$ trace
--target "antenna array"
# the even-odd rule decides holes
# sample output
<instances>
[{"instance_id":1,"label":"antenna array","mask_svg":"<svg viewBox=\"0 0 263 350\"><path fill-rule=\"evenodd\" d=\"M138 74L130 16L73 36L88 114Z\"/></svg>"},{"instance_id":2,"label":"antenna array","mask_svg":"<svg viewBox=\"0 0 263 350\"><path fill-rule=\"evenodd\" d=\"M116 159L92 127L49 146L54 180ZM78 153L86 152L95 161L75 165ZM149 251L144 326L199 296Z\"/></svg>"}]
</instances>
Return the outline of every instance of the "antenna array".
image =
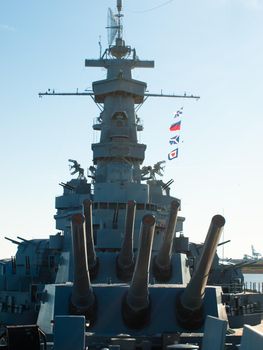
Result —
<instances>
[{"instance_id":1,"label":"antenna array","mask_svg":"<svg viewBox=\"0 0 263 350\"><path fill-rule=\"evenodd\" d=\"M108 36L108 44L109 46L112 45L114 38L115 40L116 35L118 35L118 38L121 38L122 31L121 18L123 15L121 14L122 6L122 0L117 0L117 6L118 14L114 15L111 9L109 7L108 10L107 22Z\"/></svg>"}]
</instances>

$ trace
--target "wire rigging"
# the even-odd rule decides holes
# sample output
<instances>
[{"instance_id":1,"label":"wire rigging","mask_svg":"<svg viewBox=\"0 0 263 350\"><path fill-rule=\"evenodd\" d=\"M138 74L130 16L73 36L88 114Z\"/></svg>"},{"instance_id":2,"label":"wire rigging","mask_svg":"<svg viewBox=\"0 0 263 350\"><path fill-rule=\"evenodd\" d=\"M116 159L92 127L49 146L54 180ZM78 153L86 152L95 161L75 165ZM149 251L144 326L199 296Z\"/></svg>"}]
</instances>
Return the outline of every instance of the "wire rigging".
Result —
<instances>
[{"instance_id":1,"label":"wire rigging","mask_svg":"<svg viewBox=\"0 0 263 350\"><path fill-rule=\"evenodd\" d=\"M165 6L174 1L175 0L171 0L167 1L156 6L145 10L136 11L132 11L130 12L139 13L144 13L152 11L161 7Z\"/></svg>"}]
</instances>

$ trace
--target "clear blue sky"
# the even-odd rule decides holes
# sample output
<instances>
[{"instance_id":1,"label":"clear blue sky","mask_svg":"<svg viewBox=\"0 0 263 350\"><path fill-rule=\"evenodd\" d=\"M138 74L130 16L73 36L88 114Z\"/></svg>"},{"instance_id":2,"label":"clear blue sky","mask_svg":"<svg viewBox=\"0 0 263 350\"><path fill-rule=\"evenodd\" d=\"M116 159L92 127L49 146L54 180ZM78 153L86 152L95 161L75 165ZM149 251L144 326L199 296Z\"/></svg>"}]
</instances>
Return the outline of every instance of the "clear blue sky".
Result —
<instances>
[{"instance_id":1,"label":"clear blue sky","mask_svg":"<svg viewBox=\"0 0 263 350\"><path fill-rule=\"evenodd\" d=\"M174 112L184 105L182 123L180 153L178 160L167 161L164 181L174 178L172 194L182 199L182 215L186 216L185 233L192 241L203 242L212 216L219 212L226 217L224 239L232 239L223 252L227 257L242 257L244 253L250 253L251 243L263 254L262 225L263 169L262 160L263 140L262 134L263 50L263 0L175 0L170 2L163 0L124 0L124 37L127 43L136 49L140 59L155 59L156 69L141 69L134 72L134 78L146 81L150 92L178 93L193 93L201 96L200 102L171 99L148 99L139 112L145 128L140 140L147 146L145 165L152 165L159 160L166 159L171 148L168 143L170 126ZM56 232L54 218L54 198L62 192L58 182L70 180L67 159L77 159L85 168L91 166L92 154L90 145L96 138L91 127L99 112L91 99L78 97L73 98L54 97L39 99L38 92L49 88L64 91L82 90L91 87L91 81L104 78L105 70L84 67L84 58L97 58L99 54L99 35L104 49L107 44L106 25L107 7L115 8L115 0L86 1L52 0L39 1L31 0L1 0L0 5L0 74L1 118L0 139L1 161L0 184L1 193L0 208L0 257L7 257L15 253L15 246L4 240L4 236L14 238L18 235L28 238L45 237Z\"/></svg>"}]
</instances>

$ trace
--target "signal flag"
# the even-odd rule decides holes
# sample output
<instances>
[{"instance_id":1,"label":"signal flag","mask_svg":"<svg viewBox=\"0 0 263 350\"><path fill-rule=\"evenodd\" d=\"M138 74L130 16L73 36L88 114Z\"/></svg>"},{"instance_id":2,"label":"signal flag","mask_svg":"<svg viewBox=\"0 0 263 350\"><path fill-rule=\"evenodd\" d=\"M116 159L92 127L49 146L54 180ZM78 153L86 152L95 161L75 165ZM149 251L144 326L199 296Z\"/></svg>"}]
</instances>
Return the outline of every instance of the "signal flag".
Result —
<instances>
[{"instance_id":1,"label":"signal flag","mask_svg":"<svg viewBox=\"0 0 263 350\"><path fill-rule=\"evenodd\" d=\"M177 135L171 138L170 139L169 143L171 144L169 145L175 144L179 144L179 141L180 137L181 136Z\"/></svg>"},{"instance_id":2,"label":"signal flag","mask_svg":"<svg viewBox=\"0 0 263 350\"><path fill-rule=\"evenodd\" d=\"M170 131L176 131L181 129L181 121L177 122L171 125L170 127Z\"/></svg>"},{"instance_id":3,"label":"signal flag","mask_svg":"<svg viewBox=\"0 0 263 350\"><path fill-rule=\"evenodd\" d=\"M168 159L170 160L174 159L178 157L178 148L175 149L168 154Z\"/></svg>"}]
</instances>

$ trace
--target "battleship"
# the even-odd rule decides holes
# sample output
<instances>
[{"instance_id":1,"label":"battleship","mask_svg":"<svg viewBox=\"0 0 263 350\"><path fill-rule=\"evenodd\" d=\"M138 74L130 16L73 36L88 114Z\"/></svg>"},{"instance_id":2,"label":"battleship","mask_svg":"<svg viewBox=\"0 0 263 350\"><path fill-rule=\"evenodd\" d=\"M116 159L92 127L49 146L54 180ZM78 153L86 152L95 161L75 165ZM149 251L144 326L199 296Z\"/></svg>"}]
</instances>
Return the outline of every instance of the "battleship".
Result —
<instances>
[{"instance_id":1,"label":"battleship","mask_svg":"<svg viewBox=\"0 0 263 350\"><path fill-rule=\"evenodd\" d=\"M68 93L59 93L51 90L41 93L39 97L63 95L89 95L99 107L100 113L92 128L100 134L99 142L92 144L93 162L86 173L76 159L69 159L72 179L60 183L64 192L55 201L56 212L55 217L57 233L45 239L26 239L20 236L16 240L5 237L17 246L17 252L14 258L0 260L0 318L1 324L0 349L37 349L44 348L61 350L106 349L158 349L179 348L206 349L206 334L213 335L212 344L220 343L220 350L224 347L227 325L227 314L222 298L222 287L207 284L210 271L225 223L225 218L218 214L213 216L201 249L195 262L190 257L189 239L182 234L184 217L180 216L181 199L170 195L171 180L165 183L160 179L164 170L164 160L159 160L152 166L144 166L146 145L138 142L138 133L144 131L136 109L149 97L186 98L199 98L192 95L161 95L148 93L146 83L132 78L132 69L154 67L154 61L139 59L135 50L125 43L122 32L122 0L117 0L117 14L109 13L110 45L98 59L85 59L86 68L101 67L107 69L106 79L93 82L91 91ZM234 349L241 337L228 336L227 345L228 349Z\"/></svg>"}]
</instances>

